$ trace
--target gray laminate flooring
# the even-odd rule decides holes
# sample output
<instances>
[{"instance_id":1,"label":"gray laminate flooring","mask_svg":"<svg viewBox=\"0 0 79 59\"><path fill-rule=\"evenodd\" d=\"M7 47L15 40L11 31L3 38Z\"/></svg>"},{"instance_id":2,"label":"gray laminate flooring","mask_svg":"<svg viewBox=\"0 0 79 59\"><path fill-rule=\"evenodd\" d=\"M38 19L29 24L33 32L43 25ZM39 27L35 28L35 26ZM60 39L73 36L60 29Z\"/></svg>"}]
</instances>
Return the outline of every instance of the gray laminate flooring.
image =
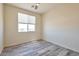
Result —
<instances>
[{"instance_id":1,"label":"gray laminate flooring","mask_svg":"<svg viewBox=\"0 0 79 59\"><path fill-rule=\"evenodd\" d=\"M4 49L2 53L0 55L3 56L79 56L79 53L73 51L62 47L51 43L43 40L36 40L38 41L33 41L21 44L18 45L5 48Z\"/></svg>"}]
</instances>

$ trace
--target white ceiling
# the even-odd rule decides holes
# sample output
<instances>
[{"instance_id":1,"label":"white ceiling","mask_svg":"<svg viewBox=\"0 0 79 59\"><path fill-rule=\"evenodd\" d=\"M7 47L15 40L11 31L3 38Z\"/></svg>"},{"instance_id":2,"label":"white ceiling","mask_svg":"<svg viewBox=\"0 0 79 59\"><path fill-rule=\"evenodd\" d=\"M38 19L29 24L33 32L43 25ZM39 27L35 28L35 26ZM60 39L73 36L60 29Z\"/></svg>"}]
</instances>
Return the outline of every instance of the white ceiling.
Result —
<instances>
[{"instance_id":1,"label":"white ceiling","mask_svg":"<svg viewBox=\"0 0 79 59\"><path fill-rule=\"evenodd\" d=\"M36 10L31 7L31 6L35 4L36 3L10 3L11 5L21 8L34 12L39 13L41 14L46 12L57 5L58 4L52 3L40 3L39 8Z\"/></svg>"}]
</instances>

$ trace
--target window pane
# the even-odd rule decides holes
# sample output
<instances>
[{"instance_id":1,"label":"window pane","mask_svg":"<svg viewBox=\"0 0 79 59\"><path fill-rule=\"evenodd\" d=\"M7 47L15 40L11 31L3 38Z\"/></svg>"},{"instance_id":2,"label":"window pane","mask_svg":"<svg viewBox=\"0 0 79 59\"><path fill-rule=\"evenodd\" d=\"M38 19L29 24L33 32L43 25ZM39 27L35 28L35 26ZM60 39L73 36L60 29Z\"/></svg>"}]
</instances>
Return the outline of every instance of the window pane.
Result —
<instances>
[{"instance_id":1,"label":"window pane","mask_svg":"<svg viewBox=\"0 0 79 59\"><path fill-rule=\"evenodd\" d=\"M20 13L18 13L18 22L25 23L31 23L35 24L35 16L31 16L26 14Z\"/></svg>"},{"instance_id":2,"label":"window pane","mask_svg":"<svg viewBox=\"0 0 79 59\"><path fill-rule=\"evenodd\" d=\"M35 31L35 24L36 20L35 16L33 16L21 13L18 13L18 32L24 32L31 31Z\"/></svg>"},{"instance_id":3,"label":"window pane","mask_svg":"<svg viewBox=\"0 0 79 59\"><path fill-rule=\"evenodd\" d=\"M35 16L29 16L28 22L31 23L35 24Z\"/></svg>"},{"instance_id":4,"label":"window pane","mask_svg":"<svg viewBox=\"0 0 79 59\"><path fill-rule=\"evenodd\" d=\"M35 25L29 24L28 25L28 31L35 31Z\"/></svg>"},{"instance_id":5,"label":"window pane","mask_svg":"<svg viewBox=\"0 0 79 59\"><path fill-rule=\"evenodd\" d=\"M28 23L28 15L26 14L18 13L18 22L24 23Z\"/></svg>"},{"instance_id":6,"label":"window pane","mask_svg":"<svg viewBox=\"0 0 79 59\"><path fill-rule=\"evenodd\" d=\"M27 24L18 24L18 32L27 32Z\"/></svg>"}]
</instances>

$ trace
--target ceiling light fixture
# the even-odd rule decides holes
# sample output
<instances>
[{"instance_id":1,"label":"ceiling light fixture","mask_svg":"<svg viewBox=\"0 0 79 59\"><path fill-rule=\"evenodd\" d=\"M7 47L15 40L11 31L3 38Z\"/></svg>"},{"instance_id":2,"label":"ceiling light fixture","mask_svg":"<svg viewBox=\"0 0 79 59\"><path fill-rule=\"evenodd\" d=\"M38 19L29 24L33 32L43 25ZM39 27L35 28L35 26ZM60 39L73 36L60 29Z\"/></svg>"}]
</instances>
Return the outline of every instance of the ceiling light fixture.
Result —
<instances>
[{"instance_id":1,"label":"ceiling light fixture","mask_svg":"<svg viewBox=\"0 0 79 59\"><path fill-rule=\"evenodd\" d=\"M36 11L37 10L40 4L41 3L37 3L33 5L32 4L32 9L33 7Z\"/></svg>"}]
</instances>

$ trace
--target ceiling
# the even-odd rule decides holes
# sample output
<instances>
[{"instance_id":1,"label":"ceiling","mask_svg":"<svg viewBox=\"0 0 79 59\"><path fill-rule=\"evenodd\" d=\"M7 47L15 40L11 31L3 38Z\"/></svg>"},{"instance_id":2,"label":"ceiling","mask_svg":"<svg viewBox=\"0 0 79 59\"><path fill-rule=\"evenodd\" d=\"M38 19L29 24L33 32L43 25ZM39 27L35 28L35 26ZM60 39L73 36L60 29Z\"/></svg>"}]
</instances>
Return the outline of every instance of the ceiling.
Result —
<instances>
[{"instance_id":1,"label":"ceiling","mask_svg":"<svg viewBox=\"0 0 79 59\"><path fill-rule=\"evenodd\" d=\"M46 12L57 5L58 4L52 3L40 3L40 4L37 10L33 9L34 8L30 7L36 3L10 3L11 5L21 8L34 12L39 13L41 14Z\"/></svg>"}]
</instances>

